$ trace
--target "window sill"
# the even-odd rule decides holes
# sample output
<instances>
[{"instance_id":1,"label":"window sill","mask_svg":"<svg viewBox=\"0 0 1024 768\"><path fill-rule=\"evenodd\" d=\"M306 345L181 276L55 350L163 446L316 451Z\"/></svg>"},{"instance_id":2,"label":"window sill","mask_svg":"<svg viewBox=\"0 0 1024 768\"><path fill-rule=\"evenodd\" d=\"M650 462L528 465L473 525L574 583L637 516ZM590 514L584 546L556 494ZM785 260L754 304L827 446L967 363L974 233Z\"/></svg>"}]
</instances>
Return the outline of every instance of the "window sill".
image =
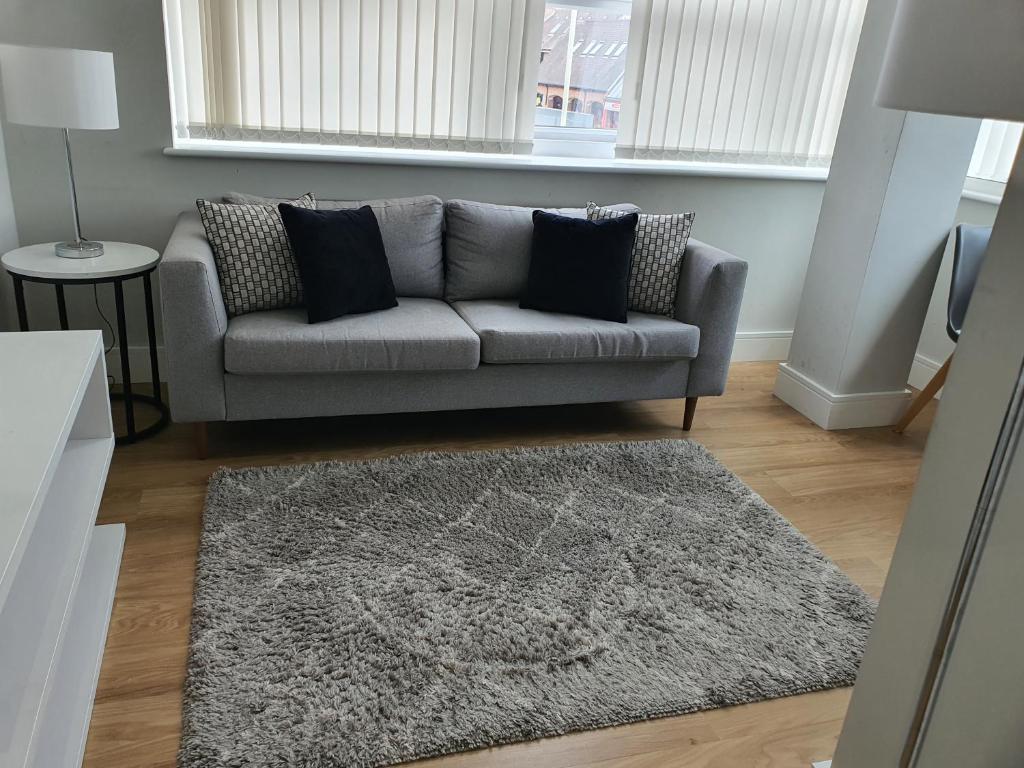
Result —
<instances>
[{"instance_id":1,"label":"window sill","mask_svg":"<svg viewBox=\"0 0 1024 768\"><path fill-rule=\"evenodd\" d=\"M963 198L979 202L1000 206L1002 200L1002 196L976 192L965 188L962 195Z\"/></svg>"},{"instance_id":2,"label":"window sill","mask_svg":"<svg viewBox=\"0 0 1024 768\"><path fill-rule=\"evenodd\" d=\"M297 145L189 139L176 141L175 146L163 149L164 154L172 156L301 161L491 169L693 176L824 181L828 173L826 168L746 164L582 158L575 157L508 155L309 145Z\"/></svg>"},{"instance_id":3,"label":"window sill","mask_svg":"<svg viewBox=\"0 0 1024 768\"><path fill-rule=\"evenodd\" d=\"M976 178L968 176L964 185L963 197L975 201L997 205L1001 203L1003 194L1005 190L1005 183L984 179Z\"/></svg>"},{"instance_id":4,"label":"window sill","mask_svg":"<svg viewBox=\"0 0 1024 768\"><path fill-rule=\"evenodd\" d=\"M176 141L175 146L163 149L163 153L169 156L302 161L413 166L635 174L826 181L829 169L791 166L589 158L534 155L530 156L386 149L311 145L297 145L189 139ZM963 198L996 205L1000 204L1005 185L968 178L962 194Z\"/></svg>"}]
</instances>

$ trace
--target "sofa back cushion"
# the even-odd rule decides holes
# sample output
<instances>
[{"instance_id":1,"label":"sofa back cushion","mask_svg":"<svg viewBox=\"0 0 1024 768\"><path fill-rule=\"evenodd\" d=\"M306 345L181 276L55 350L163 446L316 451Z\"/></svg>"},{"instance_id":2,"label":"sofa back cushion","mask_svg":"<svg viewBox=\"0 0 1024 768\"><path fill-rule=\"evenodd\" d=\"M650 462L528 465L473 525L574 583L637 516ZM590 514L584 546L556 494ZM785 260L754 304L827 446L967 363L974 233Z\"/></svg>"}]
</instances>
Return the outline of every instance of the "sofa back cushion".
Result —
<instances>
[{"instance_id":1,"label":"sofa back cushion","mask_svg":"<svg viewBox=\"0 0 1024 768\"><path fill-rule=\"evenodd\" d=\"M370 206L338 211L306 210L286 204L279 204L278 208L291 245L303 284L308 320L310 324L321 323L344 316L386 310L397 306L396 295L378 223Z\"/></svg>"},{"instance_id":2,"label":"sofa back cushion","mask_svg":"<svg viewBox=\"0 0 1024 768\"><path fill-rule=\"evenodd\" d=\"M397 296L433 298L442 298L444 291L444 269L442 243L444 208L441 199L434 196L358 201L316 200L319 210L341 210L356 209L367 205L372 208L379 225ZM289 202L278 198L263 198L229 191L223 198L226 203Z\"/></svg>"},{"instance_id":3,"label":"sofa back cushion","mask_svg":"<svg viewBox=\"0 0 1024 768\"><path fill-rule=\"evenodd\" d=\"M461 200L450 200L445 203L446 248L446 275L444 295L449 302L483 299L520 298L525 287L529 270L533 225L532 213L538 208L492 204ZM547 212L575 218L587 218L587 208L542 208ZM631 204L620 204L607 207L628 212L638 212L640 208Z\"/></svg>"},{"instance_id":4,"label":"sofa back cushion","mask_svg":"<svg viewBox=\"0 0 1024 768\"><path fill-rule=\"evenodd\" d=\"M299 306L303 303L302 283L289 240L276 205L263 203L225 204L199 199L196 204L213 256L227 314L232 317L252 312ZM290 202L296 207L315 209L315 197L310 193Z\"/></svg>"}]
</instances>

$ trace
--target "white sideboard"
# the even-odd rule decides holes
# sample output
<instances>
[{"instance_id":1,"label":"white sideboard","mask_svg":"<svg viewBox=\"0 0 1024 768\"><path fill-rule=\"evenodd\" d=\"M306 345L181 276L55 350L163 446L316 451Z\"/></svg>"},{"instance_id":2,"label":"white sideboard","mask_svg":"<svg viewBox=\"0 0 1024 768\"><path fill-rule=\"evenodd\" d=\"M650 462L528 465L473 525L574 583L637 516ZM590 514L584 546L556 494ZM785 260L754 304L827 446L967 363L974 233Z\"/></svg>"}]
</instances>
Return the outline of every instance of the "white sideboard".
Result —
<instances>
[{"instance_id":1,"label":"white sideboard","mask_svg":"<svg viewBox=\"0 0 1024 768\"><path fill-rule=\"evenodd\" d=\"M119 569L125 533L124 525L94 525L114 446L102 340L98 330L0 334L0 768L62 768L81 765Z\"/></svg>"}]
</instances>

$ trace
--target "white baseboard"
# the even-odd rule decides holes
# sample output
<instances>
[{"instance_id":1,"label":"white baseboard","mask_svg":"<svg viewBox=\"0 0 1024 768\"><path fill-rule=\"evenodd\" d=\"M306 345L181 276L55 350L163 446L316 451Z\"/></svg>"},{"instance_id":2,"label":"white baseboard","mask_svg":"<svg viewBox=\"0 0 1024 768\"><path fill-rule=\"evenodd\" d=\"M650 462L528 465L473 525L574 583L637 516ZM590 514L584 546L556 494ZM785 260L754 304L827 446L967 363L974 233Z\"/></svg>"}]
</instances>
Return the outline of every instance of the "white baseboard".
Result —
<instances>
[{"instance_id":1,"label":"white baseboard","mask_svg":"<svg viewBox=\"0 0 1024 768\"><path fill-rule=\"evenodd\" d=\"M756 361L782 361L788 358L793 331L741 331L737 333L731 359L733 362Z\"/></svg>"},{"instance_id":2,"label":"white baseboard","mask_svg":"<svg viewBox=\"0 0 1024 768\"><path fill-rule=\"evenodd\" d=\"M909 375L908 384L913 387L919 390L923 389L938 371L943 364L917 353ZM935 395L936 399L941 397L942 389Z\"/></svg>"},{"instance_id":3,"label":"white baseboard","mask_svg":"<svg viewBox=\"0 0 1024 768\"><path fill-rule=\"evenodd\" d=\"M906 408L911 396L910 390L906 389L896 391L843 394L832 393L786 363L780 363L774 391L775 395L824 429L829 430L882 426L895 424Z\"/></svg>"}]
</instances>

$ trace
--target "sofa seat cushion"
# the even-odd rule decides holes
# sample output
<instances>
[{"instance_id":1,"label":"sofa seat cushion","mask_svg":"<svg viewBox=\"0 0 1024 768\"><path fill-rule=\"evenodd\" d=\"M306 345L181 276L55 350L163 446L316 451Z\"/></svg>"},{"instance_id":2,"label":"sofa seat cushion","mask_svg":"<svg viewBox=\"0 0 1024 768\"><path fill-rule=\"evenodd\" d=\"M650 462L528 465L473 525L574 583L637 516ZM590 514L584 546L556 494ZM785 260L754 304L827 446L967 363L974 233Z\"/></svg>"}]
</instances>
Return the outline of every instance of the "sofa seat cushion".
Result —
<instances>
[{"instance_id":1,"label":"sofa seat cushion","mask_svg":"<svg viewBox=\"0 0 1024 768\"><path fill-rule=\"evenodd\" d=\"M317 324L308 324L305 309L280 310L248 314L230 320L225 338L225 369L232 374L257 374L443 370L464 370L477 368L479 361L479 338L451 307L439 299L399 298L397 308L347 316Z\"/></svg>"},{"instance_id":2,"label":"sofa seat cushion","mask_svg":"<svg viewBox=\"0 0 1024 768\"><path fill-rule=\"evenodd\" d=\"M476 300L456 302L452 305L481 339L481 361L487 363L530 363L604 361L669 360L695 358L697 354L700 334L698 328L663 316L629 312L625 323L520 308L515 300Z\"/></svg>"}]
</instances>

